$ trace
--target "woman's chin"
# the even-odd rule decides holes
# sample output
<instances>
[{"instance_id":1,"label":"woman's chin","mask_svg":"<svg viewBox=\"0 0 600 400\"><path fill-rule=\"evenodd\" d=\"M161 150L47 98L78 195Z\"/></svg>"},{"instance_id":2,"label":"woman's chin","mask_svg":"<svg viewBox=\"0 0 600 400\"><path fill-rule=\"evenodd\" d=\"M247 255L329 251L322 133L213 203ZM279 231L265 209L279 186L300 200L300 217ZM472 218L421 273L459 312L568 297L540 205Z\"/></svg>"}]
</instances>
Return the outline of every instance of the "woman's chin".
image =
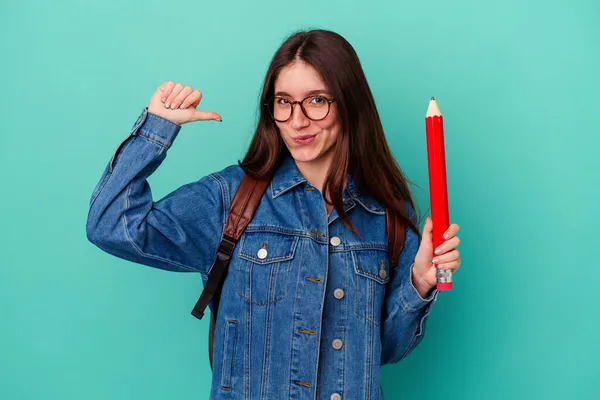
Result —
<instances>
[{"instance_id":1,"label":"woman's chin","mask_svg":"<svg viewBox=\"0 0 600 400\"><path fill-rule=\"evenodd\" d=\"M317 159L318 157L318 152L313 149L309 149L303 148L305 149L291 149L291 151L290 152L295 161L300 162L311 162Z\"/></svg>"}]
</instances>

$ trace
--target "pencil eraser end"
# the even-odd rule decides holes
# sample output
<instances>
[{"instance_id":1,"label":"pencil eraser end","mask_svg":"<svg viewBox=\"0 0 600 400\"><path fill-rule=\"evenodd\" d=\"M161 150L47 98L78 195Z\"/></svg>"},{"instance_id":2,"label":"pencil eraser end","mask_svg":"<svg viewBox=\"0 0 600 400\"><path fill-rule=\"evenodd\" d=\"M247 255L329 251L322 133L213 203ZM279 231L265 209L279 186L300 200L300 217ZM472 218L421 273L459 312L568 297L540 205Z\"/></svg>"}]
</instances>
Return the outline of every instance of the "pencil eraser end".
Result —
<instances>
[{"instance_id":1,"label":"pencil eraser end","mask_svg":"<svg viewBox=\"0 0 600 400\"><path fill-rule=\"evenodd\" d=\"M436 284L437 288L437 290L452 290L452 282L447 282L445 283L438 283Z\"/></svg>"}]
</instances>

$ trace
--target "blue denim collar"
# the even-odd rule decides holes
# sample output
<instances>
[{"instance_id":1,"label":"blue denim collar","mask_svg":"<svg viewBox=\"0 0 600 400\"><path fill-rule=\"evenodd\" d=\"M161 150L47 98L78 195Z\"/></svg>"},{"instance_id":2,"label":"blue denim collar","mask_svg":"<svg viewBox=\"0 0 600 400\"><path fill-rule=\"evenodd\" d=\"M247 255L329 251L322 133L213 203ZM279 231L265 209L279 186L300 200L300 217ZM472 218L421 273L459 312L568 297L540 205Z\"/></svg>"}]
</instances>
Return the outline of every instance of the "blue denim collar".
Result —
<instances>
[{"instance_id":1,"label":"blue denim collar","mask_svg":"<svg viewBox=\"0 0 600 400\"><path fill-rule=\"evenodd\" d=\"M299 171L295 162L291 155L287 154L274 174L271 183L272 198L277 198L288 192L295 187L307 181ZM347 185L344 191L344 202L350 204L355 201L368 211L378 214L385 213L384 207L372 197L364 193L359 192L357 184L349 173L348 178Z\"/></svg>"}]
</instances>

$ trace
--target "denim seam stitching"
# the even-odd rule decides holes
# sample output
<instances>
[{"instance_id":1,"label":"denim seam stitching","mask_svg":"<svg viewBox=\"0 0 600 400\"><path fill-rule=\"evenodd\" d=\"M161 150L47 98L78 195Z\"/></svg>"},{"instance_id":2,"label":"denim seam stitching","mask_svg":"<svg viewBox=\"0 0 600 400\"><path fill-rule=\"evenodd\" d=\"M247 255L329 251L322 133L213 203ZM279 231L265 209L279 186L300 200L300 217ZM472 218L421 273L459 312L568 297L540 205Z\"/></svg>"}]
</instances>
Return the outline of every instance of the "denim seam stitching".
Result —
<instances>
[{"instance_id":1,"label":"denim seam stitching","mask_svg":"<svg viewBox=\"0 0 600 400\"><path fill-rule=\"evenodd\" d=\"M371 297L367 292L367 308L371 305L374 307L375 297L375 292L378 285L386 285L390 279L389 274L383 282L379 276L376 276L360 268L357 263L358 263L357 256L351 251L350 253L352 257L352 272L357 275L355 287L355 304L354 311L356 315L377 326L381 326L381 321L376 321L378 320L370 318L366 315L363 315L358 309L358 296L360 283L359 281L361 276L369 280L365 283L373 282L371 287L373 293ZM368 303L372 299L372 304ZM367 312L366 314L371 314Z\"/></svg>"},{"instance_id":2,"label":"denim seam stitching","mask_svg":"<svg viewBox=\"0 0 600 400\"><path fill-rule=\"evenodd\" d=\"M289 370L292 371L292 366L294 358L294 329L290 329L290 335L291 351L292 355L289 359ZM300 259L299 264L298 271L298 275L302 274L304 263L304 254L306 245L304 243L301 247ZM305 225L303 217L305 213L303 207L302 201L299 201L298 204L300 211L301 220L303 227ZM297 386L288 386L288 398L291 398L291 390L298 390ZM301 283L301 279L296 279L296 285L295 292L298 293L298 288ZM298 298L297 295L293 304L294 307L293 312L296 313L297 309L297 302ZM292 324L295 324L296 318L292 319ZM299 195L296 194L295 198L298 199ZM319 333L321 336L321 331L319 327Z\"/></svg>"},{"instance_id":3,"label":"denim seam stitching","mask_svg":"<svg viewBox=\"0 0 600 400\"><path fill-rule=\"evenodd\" d=\"M147 136L140 131L140 132L137 133L137 135L144 138L157 144L163 148L168 149L170 146L148 136Z\"/></svg>"},{"instance_id":4,"label":"denim seam stitching","mask_svg":"<svg viewBox=\"0 0 600 400\"><path fill-rule=\"evenodd\" d=\"M375 210L370 209L366 204L359 199L359 197L355 196L350 192L349 193L351 198L360 204L366 210L374 214L379 215L385 215L385 210L381 211Z\"/></svg>"},{"instance_id":5,"label":"denim seam stitching","mask_svg":"<svg viewBox=\"0 0 600 400\"><path fill-rule=\"evenodd\" d=\"M432 309L433 305L437 299L437 293L436 293L431 303L427 305L426 310L424 314L421 318L417 327L417 332L414 333L412 339L407 348L401 356L399 361L406 357L414 347L414 345L418 337L423 335L423 326L424 322L428 316Z\"/></svg>"},{"instance_id":6,"label":"denim seam stitching","mask_svg":"<svg viewBox=\"0 0 600 400\"><path fill-rule=\"evenodd\" d=\"M344 361L342 365L342 376L340 380L341 382L341 389L339 393L343 396L345 395L344 389L346 386L345 380L346 376L345 372L346 366L345 360L347 359L348 354L347 350L349 346L344 346L344 355L343 359ZM348 301L345 301L343 305L344 309L344 313L345 319L344 323L342 327L343 336L347 342L346 333L349 318L348 311ZM345 282L344 287L348 292L348 283L350 274L346 273L345 276ZM348 268L347 258L345 255L341 257L346 260L346 272Z\"/></svg>"},{"instance_id":7,"label":"denim seam stitching","mask_svg":"<svg viewBox=\"0 0 600 400\"><path fill-rule=\"evenodd\" d=\"M327 256L325 262L326 268L323 281L323 285L322 296L320 300L320 305L319 326L318 330L320 335L322 335L323 327L323 318L325 306L324 307L327 284L330 268L328 246L326 247ZM317 345L317 350L314 375L313 374L314 383L315 388L318 382L319 366L319 361L321 349L319 345ZM328 230L326 239L329 243L329 228ZM325 212L325 218L326 216L326 210Z\"/></svg>"},{"instance_id":8,"label":"denim seam stitching","mask_svg":"<svg viewBox=\"0 0 600 400\"><path fill-rule=\"evenodd\" d=\"M235 326L235 333L233 346L231 358L231 362L230 381L234 381L233 380L233 372L235 356L237 347L238 329L238 322L228 321L229 322L234 324ZM231 382L230 383L231 386Z\"/></svg>"},{"instance_id":9,"label":"denim seam stitching","mask_svg":"<svg viewBox=\"0 0 600 400\"><path fill-rule=\"evenodd\" d=\"M114 170L115 166L116 165L114 165L117 160L118 156L122 154L131 144L134 140L135 139L135 135L130 134L124 139L123 139L115 151L110 160L108 166L108 171L111 176Z\"/></svg>"},{"instance_id":10,"label":"denim seam stitching","mask_svg":"<svg viewBox=\"0 0 600 400\"><path fill-rule=\"evenodd\" d=\"M226 358L228 355L228 340L230 332L230 327L229 322L226 322L226 327L224 339L223 344L223 355L221 363L221 380L220 385L222 390L226 390L231 387L227 385L225 385L225 364Z\"/></svg>"},{"instance_id":11,"label":"denim seam stitching","mask_svg":"<svg viewBox=\"0 0 600 400\"><path fill-rule=\"evenodd\" d=\"M168 124L174 125L177 127L181 128L181 125L173 122L165 118L153 113L148 111L147 114L149 114L156 118L158 118L165 121Z\"/></svg>"},{"instance_id":12,"label":"denim seam stitching","mask_svg":"<svg viewBox=\"0 0 600 400\"><path fill-rule=\"evenodd\" d=\"M228 213L228 207L225 207L226 204L225 199L226 201L225 195L226 187L225 182L222 181L222 177L216 173L212 173L207 176L212 179L218 183L222 202L224 207L222 209L223 213L222 224L222 228L221 232L220 241L223 239L226 226L226 221ZM207 271L206 275L208 276L212 270L214 266L214 261ZM215 253L219 250L216 248Z\"/></svg>"},{"instance_id":13,"label":"denim seam stitching","mask_svg":"<svg viewBox=\"0 0 600 400\"><path fill-rule=\"evenodd\" d=\"M229 203L227 193L228 195L228 191L226 183L220 175L216 173L213 173L208 176L218 183L224 211L222 220L223 228L224 232L229 207L228 205Z\"/></svg>"},{"instance_id":14,"label":"denim seam stitching","mask_svg":"<svg viewBox=\"0 0 600 400\"><path fill-rule=\"evenodd\" d=\"M91 209L95 201L104 188L108 181L112 175L110 172L107 172L106 176L104 177L100 183L99 182L98 188L92 196L89 207Z\"/></svg>"},{"instance_id":15,"label":"denim seam stitching","mask_svg":"<svg viewBox=\"0 0 600 400\"><path fill-rule=\"evenodd\" d=\"M373 332L375 328L372 324L369 324L367 328L367 364L366 373L364 377L365 389L365 394L367 394L366 400L370 400L371 396L371 383L373 370L372 347L374 344L373 336ZM373 288L373 296L369 296L372 298L374 297L374 286Z\"/></svg>"},{"instance_id":16,"label":"denim seam stitching","mask_svg":"<svg viewBox=\"0 0 600 400\"><path fill-rule=\"evenodd\" d=\"M266 311L265 322L265 335L263 359L263 367L261 391L261 395L262 399L267 397L265 392L269 393L268 392L269 366L270 366L268 360L271 354L270 344L271 342L271 334L270 323L272 323L273 313L273 307L269 307ZM273 268L271 271L271 282L273 282L268 294L267 299L271 295L276 296L275 289L277 287L277 283L278 269ZM273 273L275 275L275 279L272 278ZM286 288L285 284L283 288Z\"/></svg>"}]
</instances>

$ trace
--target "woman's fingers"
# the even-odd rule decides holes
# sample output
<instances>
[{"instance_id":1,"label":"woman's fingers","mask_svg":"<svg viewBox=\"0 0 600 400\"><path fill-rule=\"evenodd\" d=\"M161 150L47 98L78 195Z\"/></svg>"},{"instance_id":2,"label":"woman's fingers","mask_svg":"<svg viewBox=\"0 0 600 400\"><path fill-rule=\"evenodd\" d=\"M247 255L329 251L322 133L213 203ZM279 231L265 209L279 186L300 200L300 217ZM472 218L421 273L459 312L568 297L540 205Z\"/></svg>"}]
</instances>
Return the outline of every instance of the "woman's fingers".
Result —
<instances>
[{"instance_id":1,"label":"woman's fingers","mask_svg":"<svg viewBox=\"0 0 600 400\"><path fill-rule=\"evenodd\" d=\"M460 258L460 254L458 250L454 250L450 252L443 255L433 257L432 263L437 264L441 264L454 261L454 260L458 260Z\"/></svg>"},{"instance_id":2,"label":"woman's fingers","mask_svg":"<svg viewBox=\"0 0 600 400\"><path fill-rule=\"evenodd\" d=\"M185 109L191 106L191 107L196 108L199 104L201 100L202 96L201 92L198 90L193 90L181 103L178 108Z\"/></svg>"},{"instance_id":3,"label":"woman's fingers","mask_svg":"<svg viewBox=\"0 0 600 400\"><path fill-rule=\"evenodd\" d=\"M434 254L437 255L441 255L456 248L460 244L460 240L459 237L455 236L450 239L444 242L434 250Z\"/></svg>"},{"instance_id":4,"label":"woman's fingers","mask_svg":"<svg viewBox=\"0 0 600 400\"><path fill-rule=\"evenodd\" d=\"M194 90L189 86L185 86L180 92L174 99L170 106L171 109L175 109L180 108L180 106L183 102L189 95L193 93Z\"/></svg>"},{"instance_id":5,"label":"woman's fingers","mask_svg":"<svg viewBox=\"0 0 600 400\"><path fill-rule=\"evenodd\" d=\"M171 81L167 81L161 85L162 91L161 100L164 104L173 89L175 85L175 83Z\"/></svg>"},{"instance_id":6,"label":"woman's fingers","mask_svg":"<svg viewBox=\"0 0 600 400\"><path fill-rule=\"evenodd\" d=\"M457 234L459 230L459 226L456 224L451 224L446 231L443 236L443 239L446 240L450 239L452 237Z\"/></svg>"},{"instance_id":7,"label":"woman's fingers","mask_svg":"<svg viewBox=\"0 0 600 400\"><path fill-rule=\"evenodd\" d=\"M165 102L165 108L171 108L171 105L177 96L184 88L183 84L178 83L176 84L175 84Z\"/></svg>"}]
</instances>

